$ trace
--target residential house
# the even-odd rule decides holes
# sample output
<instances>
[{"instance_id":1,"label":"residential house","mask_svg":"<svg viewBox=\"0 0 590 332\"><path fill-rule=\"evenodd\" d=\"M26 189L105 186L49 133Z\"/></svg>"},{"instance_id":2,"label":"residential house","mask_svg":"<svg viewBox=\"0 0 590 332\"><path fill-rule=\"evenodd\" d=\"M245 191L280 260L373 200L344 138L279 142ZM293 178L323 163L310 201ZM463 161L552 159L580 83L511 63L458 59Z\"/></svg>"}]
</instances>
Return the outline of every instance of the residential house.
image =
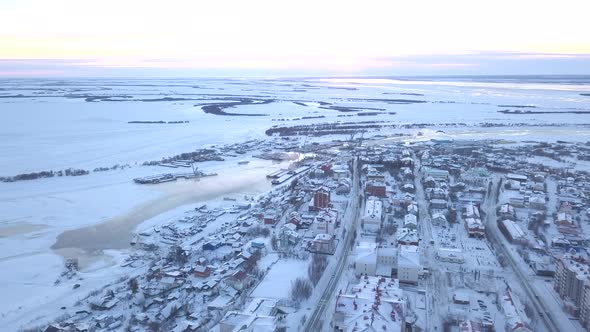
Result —
<instances>
[{"instance_id":1,"label":"residential house","mask_svg":"<svg viewBox=\"0 0 590 332\"><path fill-rule=\"evenodd\" d=\"M529 198L529 207L533 209L540 210L545 210L546 208L546 202L544 197L540 196L533 196Z\"/></svg>"},{"instance_id":2,"label":"residential house","mask_svg":"<svg viewBox=\"0 0 590 332\"><path fill-rule=\"evenodd\" d=\"M299 242L300 236L297 231L297 227L292 223L287 223L281 227L279 235L279 240L282 247L286 247L290 245L293 245Z\"/></svg>"},{"instance_id":3,"label":"residential house","mask_svg":"<svg viewBox=\"0 0 590 332\"><path fill-rule=\"evenodd\" d=\"M364 231L376 233L380 230L383 219L383 209L382 202L375 198L371 197L366 200L365 207L365 211L361 221Z\"/></svg>"},{"instance_id":4,"label":"residential house","mask_svg":"<svg viewBox=\"0 0 590 332\"><path fill-rule=\"evenodd\" d=\"M508 203L505 203L500 206L498 213L498 217L502 219L507 219L514 220L515 216L515 214L514 207Z\"/></svg>"},{"instance_id":5,"label":"residential house","mask_svg":"<svg viewBox=\"0 0 590 332\"><path fill-rule=\"evenodd\" d=\"M430 209L446 209L448 206L447 201L442 199L431 199L430 202Z\"/></svg>"},{"instance_id":6,"label":"residential house","mask_svg":"<svg viewBox=\"0 0 590 332\"><path fill-rule=\"evenodd\" d=\"M411 204L407 205L406 210L408 214L413 214L417 216L418 216L419 210L417 204L413 203L409 203Z\"/></svg>"},{"instance_id":7,"label":"residential house","mask_svg":"<svg viewBox=\"0 0 590 332\"><path fill-rule=\"evenodd\" d=\"M333 254L336 247L336 243L334 237L328 234L323 233L321 234L317 234L314 239L310 242L310 246L309 250L314 253Z\"/></svg>"},{"instance_id":8,"label":"residential house","mask_svg":"<svg viewBox=\"0 0 590 332\"><path fill-rule=\"evenodd\" d=\"M446 225L447 221L447 219L445 215L443 213L437 212L432 215L432 220L433 224L441 226L442 225Z\"/></svg>"},{"instance_id":9,"label":"residential house","mask_svg":"<svg viewBox=\"0 0 590 332\"><path fill-rule=\"evenodd\" d=\"M338 211L333 209L322 209L314 218L311 229L315 232L316 235L323 233L333 235L337 226L339 221L338 216Z\"/></svg>"},{"instance_id":10,"label":"residential house","mask_svg":"<svg viewBox=\"0 0 590 332\"><path fill-rule=\"evenodd\" d=\"M196 265L194 269L193 270L194 275L197 277L202 278L206 278L210 276L211 274L211 270L208 266L200 265Z\"/></svg>"},{"instance_id":11,"label":"residential house","mask_svg":"<svg viewBox=\"0 0 590 332\"><path fill-rule=\"evenodd\" d=\"M301 218L300 214L296 211L294 211L290 213L290 214L287 222L293 224L298 228L300 227L301 223Z\"/></svg>"},{"instance_id":12,"label":"residential house","mask_svg":"<svg viewBox=\"0 0 590 332\"><path fill-rule=\"evenodd\" d=\"M242 270L239 270L235 272L229 277L224 281L229 285L235 289L239 291L243 290L248 287L254 282L253 278L249 276L246 272Z\"/></svg>"},{"instance_id":13,"label":"residential house","mask_svg":"<svg viewBox=\"0 0 590 332\"><path fill-rule=\"evenodd\" d=\"M418 233L417 230L413 229L405 228L400 228L399 230L398 228L396 235L397 239L397 243L403 245L418 245L419 241Z\"/></svg>"},{"instance_id":14,"label":"residential house","mask_svg":"<svg viewBox=\"0 0 590 332\"><path fill-rule=\"evenodd\" d=\"M263 223L267 225L273 225L277 223L280 218L280 215L274 210L270 210L263 214Z\"/></svg>"},{"instance_id":15,"label":"residential house","mask_svg":"<svg viewBox=\"0 0 590 332\"><path fill-rule=\"evenodd\" d=\"M234 332L238 331L245 332L271 332L278 331L284 328L286 323L285 317L286 313L279 308L276 300L264 298L254 298L246 307L242 312L233 311L228 312L219 323L219 332Z\"/></svg>"},{"instance_id":16,"label":"residential house","mask_svg":"<svg viewBox=\"0 0 590 332\"><path fill-rule=\"evenodd\" d=\"M410 214L406 214L404 217L403 227L406 228L413 229L417 229L418 225L418 223L416 215Z\"/></svg>"}]
</instances>

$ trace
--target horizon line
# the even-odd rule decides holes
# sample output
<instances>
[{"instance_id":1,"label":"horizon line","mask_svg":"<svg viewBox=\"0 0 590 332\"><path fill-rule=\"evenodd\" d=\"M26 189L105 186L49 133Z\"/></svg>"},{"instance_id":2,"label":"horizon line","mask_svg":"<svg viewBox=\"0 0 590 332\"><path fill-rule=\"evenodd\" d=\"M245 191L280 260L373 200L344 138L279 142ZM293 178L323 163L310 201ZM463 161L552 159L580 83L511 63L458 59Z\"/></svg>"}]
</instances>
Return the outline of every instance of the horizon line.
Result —
<instances>
[{"instance_id":1,"label":"horizon line","mask_svg":"<svg viewBox=\"0 0 590 332\"><path fill-rule=\"evenodd\" d=\"M355 79L361 78L384 79L409 78L518 78L540 78L544 77L549 78L567 77L586 78L590 78L590 72L586 74L455 74L433 75L422 74L410 75L317 75L310 76L276 75L255 75L249 76L245 75L211 76L177 76L177 77L153 75L153 76L56 76L46 75L48 76L2 76L0 73L0 80L9 79L24 79L28 80L41 79L139 79L232 79L244 79L248 78L265 79L320 79L324 78Z\"/></svg>"}]
</instances>

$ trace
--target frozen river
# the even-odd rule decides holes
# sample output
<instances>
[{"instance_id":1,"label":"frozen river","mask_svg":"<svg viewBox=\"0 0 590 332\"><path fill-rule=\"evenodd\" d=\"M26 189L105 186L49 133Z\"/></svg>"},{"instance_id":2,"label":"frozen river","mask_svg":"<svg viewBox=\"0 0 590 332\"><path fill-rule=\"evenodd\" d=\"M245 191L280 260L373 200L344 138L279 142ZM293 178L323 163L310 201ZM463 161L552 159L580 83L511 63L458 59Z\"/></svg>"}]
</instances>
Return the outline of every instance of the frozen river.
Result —
<instances>
[{"instance_id":1,"label":"frozen river","mask_svg":"<svg viewBox=\"0 0 590 332\"><path fill-rule=\"evenodd\" d=\"M487 78L456 80L433 79L377 80L172 80L0 80L0 107L4 116L0 126L0 177L26 172L63 169L71 167L87 169L152 160L214 144L232 143L265 136L265 130L275 125L289 126L313 123L375 121L397 124L430 123L461 123L469 125L523 123L536 126L544 124L590 125L590 114L553 113L533 114L505 114L497 112L505 109L544 112L590 112L590 97L582 94L590 92L589 79L539 79L527 78L504 80ZM200 108L204 105L238 102L246 103L226 109L228 113L259 116L226 116L206 113ZM177 124L130 124L129 121L189 121ZM378 113L370 116L356 116L368 112Z\"/></svg>"}]
</instances>

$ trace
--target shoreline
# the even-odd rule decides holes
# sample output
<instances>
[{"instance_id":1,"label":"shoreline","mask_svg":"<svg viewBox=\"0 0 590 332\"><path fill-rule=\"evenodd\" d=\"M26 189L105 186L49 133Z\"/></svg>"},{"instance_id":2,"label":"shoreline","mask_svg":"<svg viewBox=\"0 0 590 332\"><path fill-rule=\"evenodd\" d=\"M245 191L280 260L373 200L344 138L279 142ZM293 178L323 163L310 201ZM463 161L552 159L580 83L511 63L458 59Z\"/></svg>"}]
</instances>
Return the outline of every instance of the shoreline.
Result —
<instances>
[{"instance_id":1,"label":"shoreline","mask_svg":"<svg viewBox=\"0 0 590 332\"><path fill-rule=\"evenodd\" d=\"M58 235L55 242L50 248L55 251L61 249L80 249L86 251L113 249L121 250L131 248L130 242L133 230L144 222L161 214L182 206L221 198L227 195L240 195L265 192L271 189L270 181L265 177L268 172L280 166L271 162L260 161L248 168L230 168L221 171L217 177L178 181L152 185L165 195L139 204L132 208L126 213L108 219L99 223L65 231Z\"/></svg>"}]
</instances>

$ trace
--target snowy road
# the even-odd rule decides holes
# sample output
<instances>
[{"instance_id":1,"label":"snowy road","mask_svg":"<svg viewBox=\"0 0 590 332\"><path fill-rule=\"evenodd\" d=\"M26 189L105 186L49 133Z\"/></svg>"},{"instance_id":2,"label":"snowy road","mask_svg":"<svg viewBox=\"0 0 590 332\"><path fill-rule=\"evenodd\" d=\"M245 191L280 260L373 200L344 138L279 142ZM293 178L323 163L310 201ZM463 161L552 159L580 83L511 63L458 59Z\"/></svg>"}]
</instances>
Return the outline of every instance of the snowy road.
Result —
<instances>
[{"instance_id":1,"label":"snowy road","mask_svg":"<svg viewBox=\"0 0 590 332\"><path fill-rule=\"evenodd\" d=\"M418 204L419 212L420 221L419 225L419 232L421 255L421 261L424 267L433 267L436 247L431 241L434 240L432 228L432 220L426 203L427 201L423 186L421 180L421 173L418 173L421 168L421 159L414 155L415 165L415 172L419 174L415 176L414 183L416 191L416 201L420 203ZM447 307L447 295L440 290L447 289L447 285L441 283L446 279L441 275L441 271L437 269L433 269L433 275L428 280L427 289L431 299L426 301L428 310L426 310L427 324L425 329L442 330L442 321L439 319L434 319L434 317L442 317L443 312L439 309Z\"/></svg>"}]
</instances>

